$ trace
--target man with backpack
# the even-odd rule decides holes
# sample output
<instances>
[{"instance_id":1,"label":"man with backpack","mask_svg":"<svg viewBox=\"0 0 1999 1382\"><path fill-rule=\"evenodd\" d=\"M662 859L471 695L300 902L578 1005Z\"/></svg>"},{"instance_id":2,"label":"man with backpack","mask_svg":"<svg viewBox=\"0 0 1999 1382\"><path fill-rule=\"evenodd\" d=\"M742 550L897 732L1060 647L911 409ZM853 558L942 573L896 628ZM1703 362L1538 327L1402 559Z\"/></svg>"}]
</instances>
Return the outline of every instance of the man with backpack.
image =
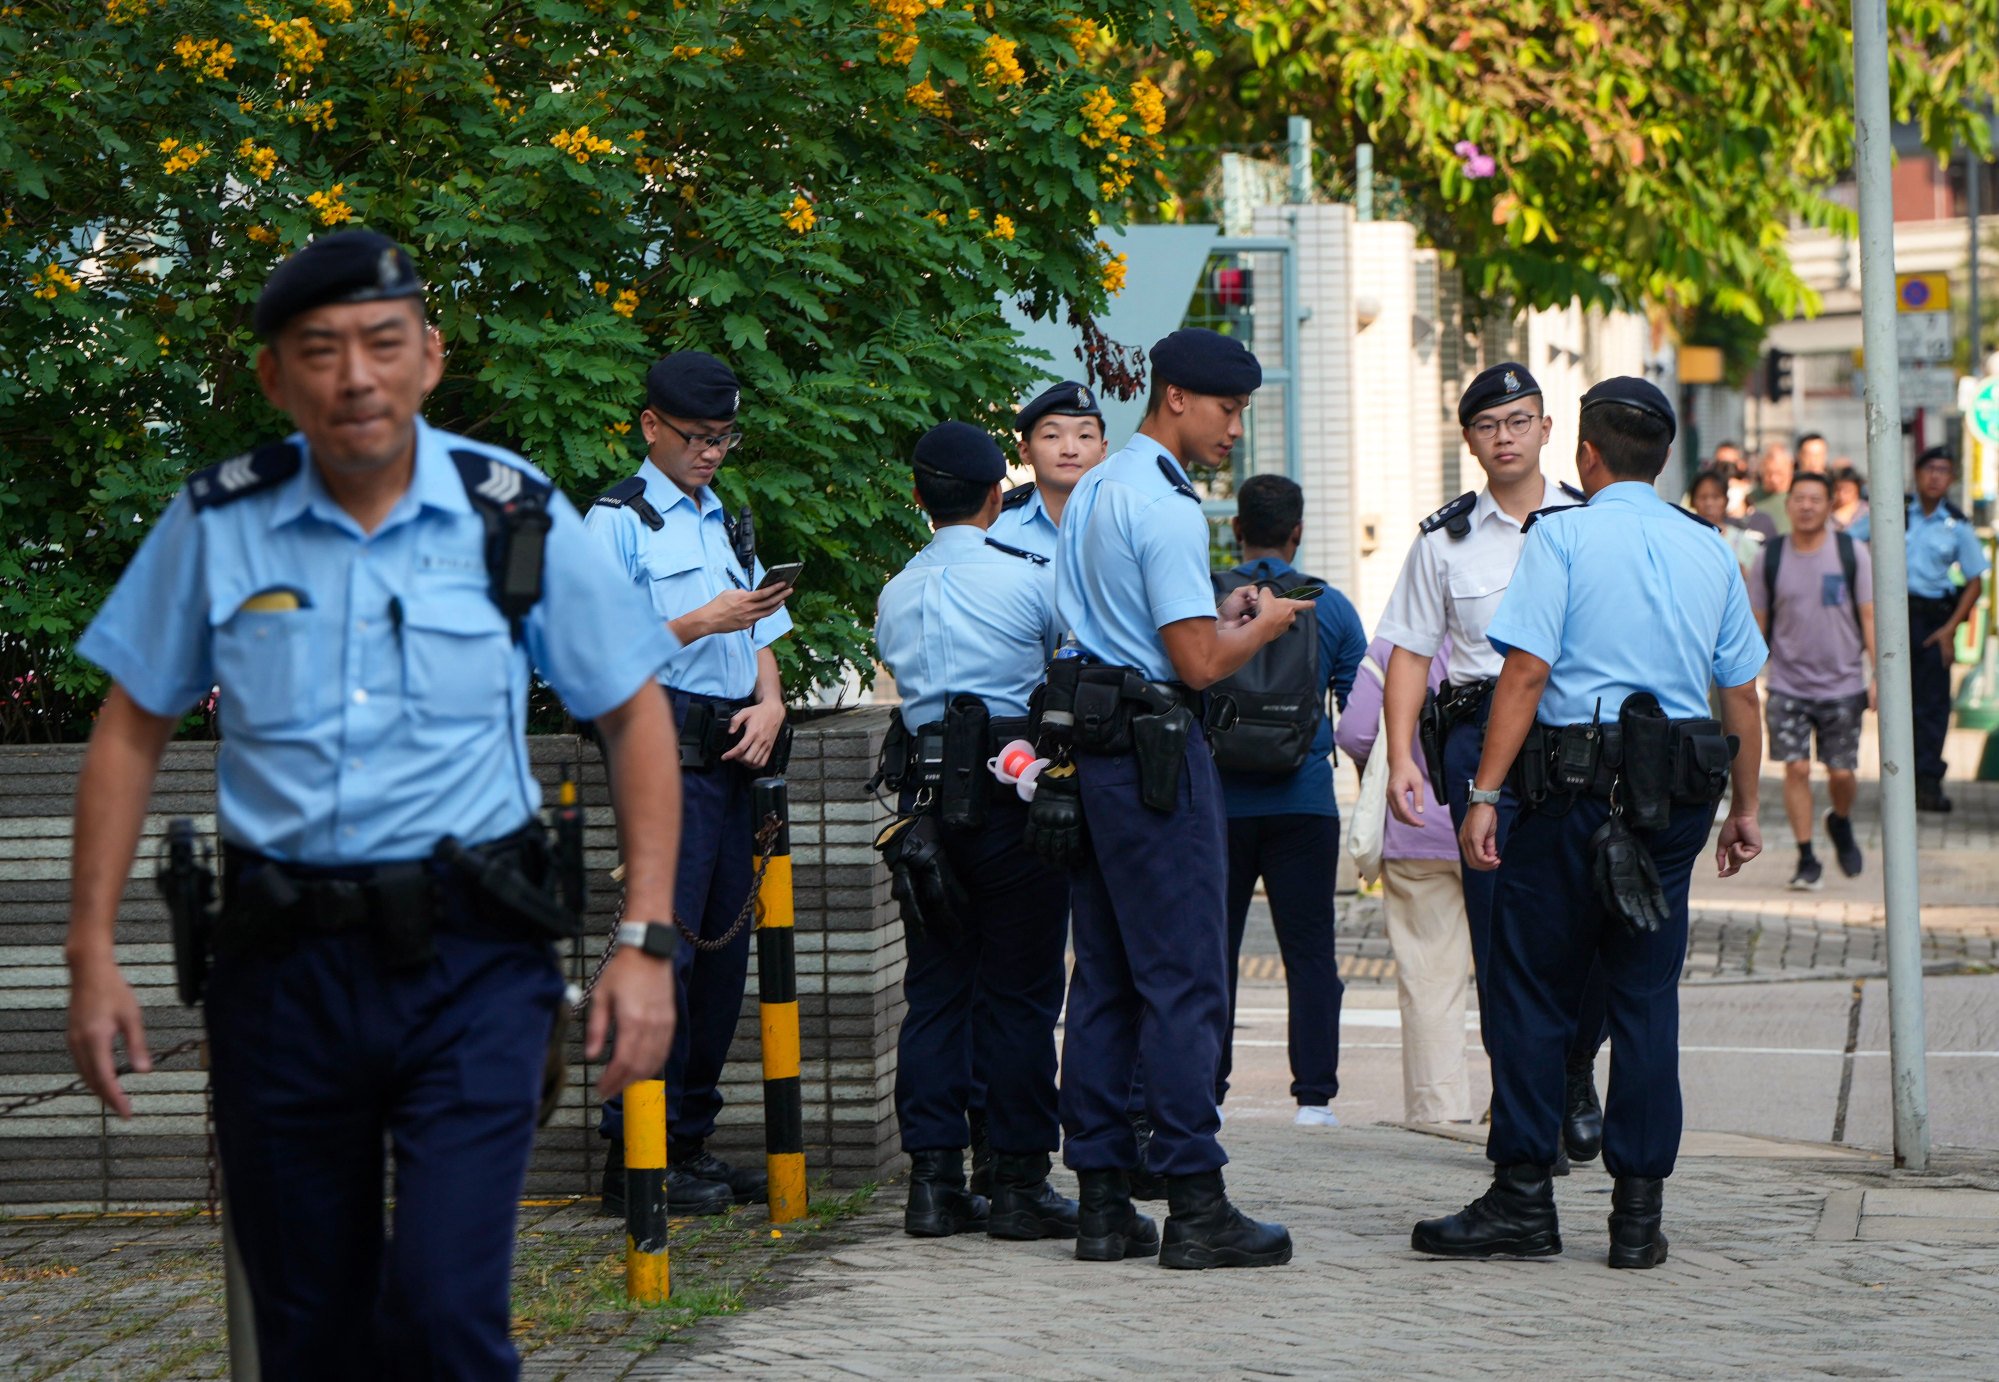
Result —
<instances>
[{"instance_id":1,"label":"man with backpack","mask_svg":"<svg viewBox=\"0 0 1999 1382\"><path fill-rule=\"evenodd\" d=\"M1867 547L1847 533L1830 532L1831 485L1823 473L1804 471L1795 477L1786 502L1790 534L1771 539L1753 562L1748 582L1752 606L1769 645L1767 720L1771 758L1785 765L1785 807L1798 849L1798 862L1789 886L1796 891L1822 887L1823 866L1813 853L1813 798L1810 775L1813 740L1828 771L1831 807L1824 821L1842 874L1857 877L1865 864L1851 825L1863 714L1875 706L1870 671L1876 657L1871 562Z\"/></svg>"},{"instance_id":2,"label":"man with backpack","mask_svg":"<svg viewBox=\"0 0 1999 1382\"><path fill-rule=\"evenodd\" d=\"M1238 514L1231 523L1243 554L1243 564L1214 578L1218 600L1244 585L1316 603L1316 618L1297 620L1289 631L1257 652L1241 670L1215 684L1210 694L1234 703L1234 719L1219 723L1211 736L1227 815L1229 958L1231 1044L1223 1047L1216 1080L1216 1103L1222 1104L1230 1073L1238 965L1250 903L1259 878L1265 886L1285 970L1289 1013L1288 1045L1299 1126L1338 1126L1329 1104L1337 1092L1338 1027L1342 993L1334 946L1334 891L1340 844L1331 761L1333 726L1325 704L1329 689L1343 708L1368 643L1360 619L1347 598L1291 566L1302 536L1303 493L1298 484L1280 475L1256 475L1238 493Z\"/></svg>"}]
</instances>

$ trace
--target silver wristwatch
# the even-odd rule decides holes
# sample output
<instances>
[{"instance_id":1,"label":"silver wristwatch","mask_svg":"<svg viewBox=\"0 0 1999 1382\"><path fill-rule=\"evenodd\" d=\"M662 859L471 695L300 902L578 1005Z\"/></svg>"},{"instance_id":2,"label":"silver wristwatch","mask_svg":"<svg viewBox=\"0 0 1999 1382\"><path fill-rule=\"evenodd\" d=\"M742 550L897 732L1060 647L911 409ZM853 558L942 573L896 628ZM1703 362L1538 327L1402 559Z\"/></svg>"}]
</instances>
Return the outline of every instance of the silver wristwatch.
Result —
<instances>
[{"instance_id":1,"label":"silver wristwatch","mask_svg":"<svg viewBox=\"0 0 1999 1382\"><path fill-rule=\"evenodd\" d=\"M618 925L615 935L619 946L637 949L655 958L669 960L673 958L678 947L679 936L675 927L664 923L628 921Z\"/></svg>"},{"instance_id":2,"label":"silver wristwatch","mask_svg":"<svg viewBox=\"0 0 1999 1382\"><path fill-rule=\"evenodd\" d=\"M1502 791L1498 789L1487 791L1476 788L1475 779L1468 779L1467 783L1469 804L1474 805L1480 804L1496 806L1501 802Z\"/></svg>"}]
</instances>

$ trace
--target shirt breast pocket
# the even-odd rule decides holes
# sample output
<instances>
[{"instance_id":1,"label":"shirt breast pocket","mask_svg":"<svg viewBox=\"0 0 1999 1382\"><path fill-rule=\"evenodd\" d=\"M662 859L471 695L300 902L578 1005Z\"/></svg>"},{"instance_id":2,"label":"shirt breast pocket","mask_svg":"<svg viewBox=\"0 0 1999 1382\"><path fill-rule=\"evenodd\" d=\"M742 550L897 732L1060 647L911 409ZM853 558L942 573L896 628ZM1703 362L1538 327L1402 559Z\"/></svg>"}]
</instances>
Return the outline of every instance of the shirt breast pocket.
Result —
<instances>
[{"instance_id":1,"label":"shirt breast pocket","mask_svg":"<svg viewBox=\"0 0 1999 1382\"><path fill-rule=\"evenodd\" d=\"M504 718L510 711L515 652L509 625L484 589L421 592L406 599L401 634L407 708L420 720L439 720L474 717Z\"/></svg>"},{"instance_id":2,"label":"shirt breast pocket","mask_svg":"<svg viewBox=\"0 0 1999 1382\"><path fill-rule=\"evenodd\" d=\"M1482 567L1451 572L1448 585L1451 601L1459 622L1466 631L1481 635L1495 617L1510 581L1511 570Z\"/></svg>"},{"instance_id":3,"label":"shirt breast pocket","mask_svg":"<svg viewBox=\"0 0 1999 1382\"><path fill-rule=\"evenodd\" d=\"M304 607L262 610L232 608L213 624L213 658L221 696L220 707L226 731L233 722L255 733L300 728L313 720L331 684L331 674L322 675L314 665L315 656L332 642L316 609Z\"/></svg>"},{"instance_id":4,"label":"shirt breast pocket","mask_svg":"<svg viewBox=\"0 0 1999 1382\"><path fill-rule=\"evenodd\" d=\"M711 579L699 552L676 552L663 554L649 554L645 561L646 589L655 613L662 621L674 620L706 604L710 598Z\"/></svg>"}]
</instances>

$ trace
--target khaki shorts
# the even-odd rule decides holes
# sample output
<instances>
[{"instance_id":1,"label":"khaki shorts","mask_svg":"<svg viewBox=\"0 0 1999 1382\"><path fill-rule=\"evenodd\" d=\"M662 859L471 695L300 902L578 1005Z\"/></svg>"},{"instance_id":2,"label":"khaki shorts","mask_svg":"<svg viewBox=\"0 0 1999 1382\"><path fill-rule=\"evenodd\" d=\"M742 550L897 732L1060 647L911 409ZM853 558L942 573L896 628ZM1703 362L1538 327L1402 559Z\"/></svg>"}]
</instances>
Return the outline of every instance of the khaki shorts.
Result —
<instances>
[{"instance_id":1,"label":"khaki shorts","mask_svg":"<svg viewBox=\"0 0 1999 1382\"><path fill-rule=\"evenodd\" d=\"M1867 702L1866 694L1824 699L1793 697L1773 689L1768 694L1766 713L1771 759L1778 762L1808 761L1812 756L1813 740L1816 735L1818 759L1830 769L1852 771L1858 768L1861 730Z\"/></svg>"}]
</instances>

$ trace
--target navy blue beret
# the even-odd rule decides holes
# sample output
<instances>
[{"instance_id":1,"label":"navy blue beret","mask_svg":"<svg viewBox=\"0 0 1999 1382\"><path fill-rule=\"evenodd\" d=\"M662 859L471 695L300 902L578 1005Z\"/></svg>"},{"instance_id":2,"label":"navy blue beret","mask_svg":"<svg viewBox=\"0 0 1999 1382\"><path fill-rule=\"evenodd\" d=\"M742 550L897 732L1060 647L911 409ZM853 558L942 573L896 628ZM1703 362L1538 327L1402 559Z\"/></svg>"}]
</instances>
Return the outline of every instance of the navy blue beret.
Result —
<instances>
[{"instance_id":1,"label":"navy blue beret","mask_svg":"<svg viewBox=\"0 0 1999 1382\"><path fill-rule=\"evenodd\" d=\"M1000 447L986 431L971 424L958 421L947 421L932 428L919 439L914 449L913 462L915 469L980 484L998 483L1006 474L1006 461Z\"/></svg>"},{"instance_id":2,"label":"navy blue beret","mask_svg":"<svg viewBox=\"0 0 1999 1382\"><path fill-rule=\"evenodd\" d=\"M1042 418L1051 415L1078 417L1094 417L1102 422L1102 413L1094 394L1083 384L1076 381L1064 381L1050 387L1022 406L1016 416L1014 427L1016 433L1024 435Z\"/></svg>"},{"instance_id":3,"label":"navy blue beret","mask_svg":"<svg viewBox=\"0 0 1999 1382\"><path fill-rule=\"evenodd\" d=\"M1150 357L1155 380L1201 394L1233 397L1251 394L1262 384L1262 370L1256 357L1238 340L1203 328L1181 328L1152 346Z\"/></svg>"},{"instance_id":4,"label":"navy blue beret","mask_svg":"<svg viewBox=\"0 0 1999 1382\"><path fill-rule=\"evenodd\" d=\"M705 352L689 350L666 355L649 368L646 378L646 402L655 413L692 421L729 420L737 416L740 400L740 382L726 363Z\"/></svg>"},{"instance_id":5,"label":"navy blue beret","mask_svg":"<svg viewBox=\"0 0 1999 1382\"><path fill-rule=\"evenodd\" d=\"M408 253L394 240L375 232L356 229L319 236L279 264L268 279L254 309L253 328L261 338L270 339L291 320L309 310L327 305L422 297L425 288Z\"/></svg>"},{"instance_id":6,"label":"navy blue beret","mask_svg":"<svg viewBox=\"0 0 1999 1382\"><path fill-rule=\"evenodd\" d=\"M1539 397L1542 393L1542 388L1523 364L1508 361L1495 364L1478 374L1462 395L1458 408L1458 418L1461 426L1468 426L1479 412L1527 397Z\"/></svg>"},{"instance_id":7,"label":"navy blue beret","mask_svg":"<svg viewBox=\"0 0 1999 1382\"><path fill-rule=\"evenodd\" d=\"M1585 414L1594 407L1606 404L1621 404L1653 416L1667 424L1669 442L1676 434L1677 428L1675 412L1665 394L1654 384L1644 378L1620 376L1601 381L1588 390L1583 397L1579 411Z\"/></svg>"}]
</instances>

